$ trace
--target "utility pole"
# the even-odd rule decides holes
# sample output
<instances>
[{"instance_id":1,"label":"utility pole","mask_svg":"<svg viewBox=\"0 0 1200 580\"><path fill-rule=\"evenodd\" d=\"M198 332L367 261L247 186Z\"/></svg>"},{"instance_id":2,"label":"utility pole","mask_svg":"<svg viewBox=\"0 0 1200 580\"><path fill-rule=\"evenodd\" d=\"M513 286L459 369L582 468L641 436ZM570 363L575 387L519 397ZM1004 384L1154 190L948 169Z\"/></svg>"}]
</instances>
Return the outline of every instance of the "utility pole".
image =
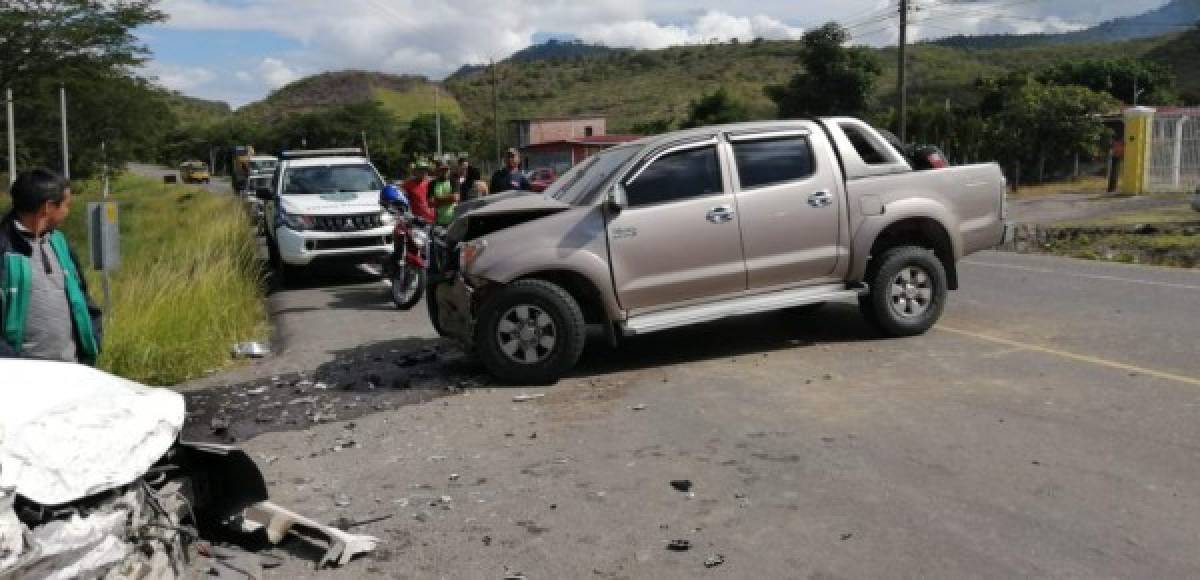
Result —
<instances>
[{"instance_id":1,"label":"utility pole","mask_svg":"<svg viewBox=\"0 0 1200 580\"><path fill-rule=\"evenodd\" d=\"M906 129L907 117L907 87L906 70L907 66L906 51L908 24L909 0L899 0L899 19L898 68L897 86L898 96L898 138L903 143L907 143Z\"/></svg>"},{"instance_id":2,"label":"utility pole","mask_svg":"<svg viewBox=\"0 0 1200 580\"><path fill-rule=\"evenodd\" d=\"M60 103L61 117L63 177L68 181L70 180L69 149L68 138L67 108L65 86L60 84Z\"/></svg>"},{"instance_id":3,"label":"utility pole","mask_svg":"<svg viewBox=\"0 0 1200 580\"><path fill-rule=\"evenodd\" d=\"M437 153L438 161L443 161L441 126L440 103L440 89L436 84L434 88L435 114L436 151Z\"/></svg>"},{"instance_id":4,"label":"utility pole","mask_svg":"<svg viewBox=\"0 0 1200 580\"><path fill-rule=\"evenodd\" d=\"M499 106L498 96L497 65L493 59L491 64L492 72L492 90L493 110L494 130L495 152L495 158L498 164L502 163L501 152L500 123L498 114Z\"/></svg>"},{"instance_id":5,"label":"utility pole","mask_svg":"<svg viewBox=\"0 0 1200 580\"><path fill-rule=\"evenodd\" d=\"M368 143L365 130L361 130L361 137L364 155L365 157L370 158Z\"/></svg>"},{"instance_id":6,"label":"utility pole","mask_svg":"<svg viewBox=\"0 0 1200 580\"><path fill-rule=\"evenodd\" d=\"M10 87L6 91L7 127L8 163L8 169L10 185L15 181L17 172L16 157L13 95Z\"/></svg>"}]
</instances>

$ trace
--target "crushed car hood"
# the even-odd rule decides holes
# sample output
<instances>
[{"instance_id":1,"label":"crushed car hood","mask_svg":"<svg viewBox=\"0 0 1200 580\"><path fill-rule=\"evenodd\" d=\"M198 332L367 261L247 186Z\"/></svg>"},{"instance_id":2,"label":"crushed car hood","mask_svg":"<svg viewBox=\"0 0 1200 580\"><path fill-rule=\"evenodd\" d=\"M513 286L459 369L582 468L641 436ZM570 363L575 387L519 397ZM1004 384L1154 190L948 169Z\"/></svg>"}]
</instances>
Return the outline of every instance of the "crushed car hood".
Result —
<instances>
[{"instance_id":1,"label":"crushed car hood","mask_svg":"<svg viewBox=\"0 0 1200 580\"><path fill-rule=\"evenodd\" d=\"M186 416L183 396L167 389L151 388L82 365L22 359L0 359L0 376L5 377L0 392L0 488L15 488L16 493L42 505L59 505L124 485L142 476L175 443Z\"/></svg>"},{"instance_id":2,"label":"crushed car hood","mask_svg":"<svg viewBox=\"0 0 1200 580\"><path fill-rule=\"evenodd\" d=\"M348 192L317 194L285 195L280 197L282 209L287 213L305 215L346 215L378 212L382 210L379 201L379 192Z\"/></svg>"},{"instance_id":3,"label":"crushed car hood","mask_svg":"<svg viewBox=\"0 0 1200 580\"><path fill-rule=\"evenodd\" d=\"M541 194L529 192L508 192L469 202L467 206L459 210L458 217L447 231L447 239L454 242L476 238L495 231L530 221L569 209L571 205Z\"/></svg>"}]
</instances>

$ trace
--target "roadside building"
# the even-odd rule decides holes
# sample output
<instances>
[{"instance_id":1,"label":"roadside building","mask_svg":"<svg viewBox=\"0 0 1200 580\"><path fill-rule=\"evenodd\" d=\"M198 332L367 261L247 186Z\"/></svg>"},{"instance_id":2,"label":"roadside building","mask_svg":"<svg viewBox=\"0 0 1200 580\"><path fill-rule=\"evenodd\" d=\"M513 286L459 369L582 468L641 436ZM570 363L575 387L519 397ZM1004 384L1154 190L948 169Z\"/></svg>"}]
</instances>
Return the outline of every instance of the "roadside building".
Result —
<instances>
[{"instance_id":1,"label":"roadside building","mask_svg":"<svg viewBox=\"0 0 1200 580\"><path fill-rule=\"evenodd\" d=\"M578 117L554 117L514 120L509 123L509 139L522 152L522 169L550 168L559 174L596 153L612 146L638 139L638 135L608 135L606 118L599 116L582 116Z\"/></svg>"}]
</instances>

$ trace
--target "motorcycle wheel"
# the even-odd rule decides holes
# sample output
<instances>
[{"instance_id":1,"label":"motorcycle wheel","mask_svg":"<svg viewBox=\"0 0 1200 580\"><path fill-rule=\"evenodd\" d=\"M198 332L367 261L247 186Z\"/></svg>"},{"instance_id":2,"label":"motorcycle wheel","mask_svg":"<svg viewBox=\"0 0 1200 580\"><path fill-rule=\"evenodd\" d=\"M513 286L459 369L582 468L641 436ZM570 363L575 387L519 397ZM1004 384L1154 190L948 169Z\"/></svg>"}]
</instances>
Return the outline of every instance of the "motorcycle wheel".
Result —
<instances>
[{"instance_id":1,"label":"motorcycle wheel","mask_svg":"<svg viewBox=\"0 0 1200 580\"><path fill-rule=\"evenodd\" d=\"M426 274L424 270L408 265L403 265L391 277L391 293L392 299L398 309L403 310L409 310L420 301L424 292Z\"/></svg>"}]
</instances>

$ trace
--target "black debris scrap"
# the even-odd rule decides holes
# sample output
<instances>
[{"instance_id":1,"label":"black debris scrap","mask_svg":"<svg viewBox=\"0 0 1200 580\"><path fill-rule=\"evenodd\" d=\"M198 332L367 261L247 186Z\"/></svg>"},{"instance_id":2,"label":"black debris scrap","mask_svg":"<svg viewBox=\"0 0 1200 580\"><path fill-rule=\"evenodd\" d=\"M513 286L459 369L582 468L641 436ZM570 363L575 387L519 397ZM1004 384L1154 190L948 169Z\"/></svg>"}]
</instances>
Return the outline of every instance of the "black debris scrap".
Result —
<instances>
[{"instance_id":1,"label":"black debris scrap","mask_svg":"<svg viewBox=\"0 0 1200 580\"><path fill-rule=\"evenodd\" d=\"M667 545L667 549L671 551L681 552L691 550L691 541L684 539L676 539L670 541Z\"/></svg>"},{"instance_id":2,"label":"black debris scrap","mask_svg":"<svg viewBox=\"0 0 1200 580\"><path fill-rule=\"evenodd\" d=\"M682 492L686 492L690 491L693 486L693 482L691 480L681 479L679 480L674 480L670 481L670 485L676 490Z\"/></svg>"}]
</instances>

